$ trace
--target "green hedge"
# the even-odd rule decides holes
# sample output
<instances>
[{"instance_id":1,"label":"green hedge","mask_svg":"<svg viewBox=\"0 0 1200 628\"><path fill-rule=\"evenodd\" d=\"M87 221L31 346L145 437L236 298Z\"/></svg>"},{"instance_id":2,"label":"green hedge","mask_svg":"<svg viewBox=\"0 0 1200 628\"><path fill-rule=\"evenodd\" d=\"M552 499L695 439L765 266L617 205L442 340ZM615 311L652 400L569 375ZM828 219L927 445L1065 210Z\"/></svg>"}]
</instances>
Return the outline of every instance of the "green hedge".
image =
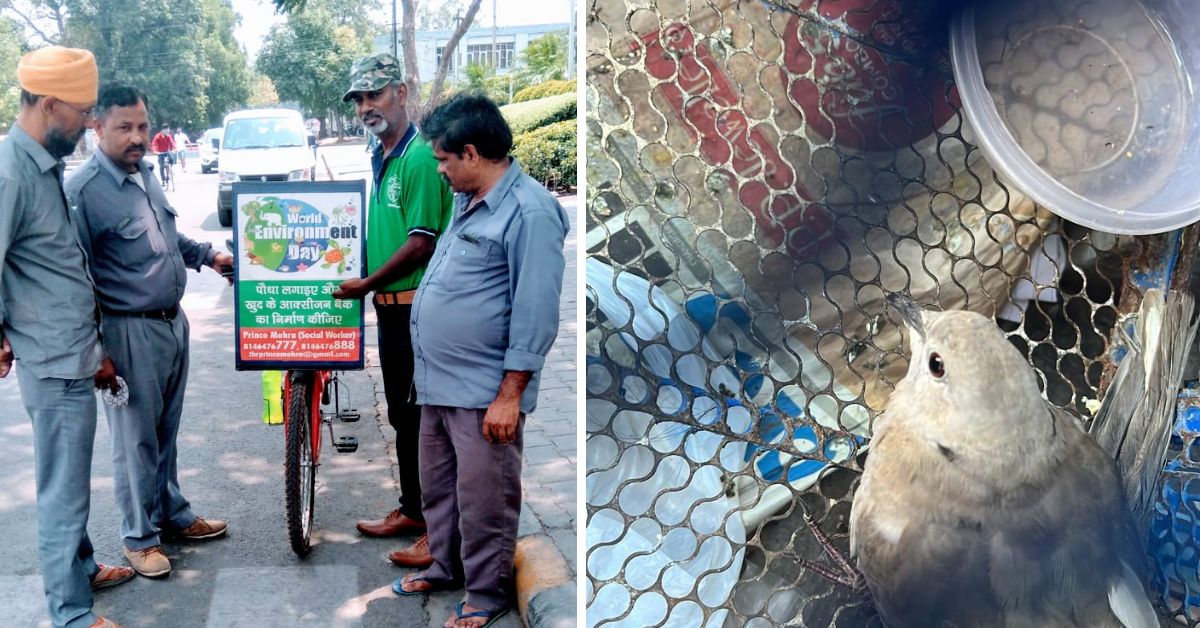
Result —
<instances>
[{"instance_id":1,"label":"green hedge","mask_svg":"<svg viewBox=\"0 0 1200 628\"><path fill-rule=\"evenodd\" d=\"M577 112L576 93L569 93L525 102L506 105L500 108L504 118L508 121L514 137L553 123L576 119Z\"/></svg>"},{"instance_id":2,"label":"green hedge","mask_svg":"<svg viewBox=\"0 0 1200 628\"><path fill-rule=\"evenodd\" d=\"M576 81L560 80L552 80L527 87L514 94L512 101L514 103L524 102L567 93L575 93L577 85Z\"/></svg>"},{"instance_id":3,"label":"green hedge","mask_svg":"<svg viewBox=\"0 0 1200 628\"><path fill-rule=\"evenodd\" d=\"M550 189L563 189L577 186L577 124L575 119L558 122L515 137L512 154L519 160L526 173Z\"/></svg>"}]
</instances>

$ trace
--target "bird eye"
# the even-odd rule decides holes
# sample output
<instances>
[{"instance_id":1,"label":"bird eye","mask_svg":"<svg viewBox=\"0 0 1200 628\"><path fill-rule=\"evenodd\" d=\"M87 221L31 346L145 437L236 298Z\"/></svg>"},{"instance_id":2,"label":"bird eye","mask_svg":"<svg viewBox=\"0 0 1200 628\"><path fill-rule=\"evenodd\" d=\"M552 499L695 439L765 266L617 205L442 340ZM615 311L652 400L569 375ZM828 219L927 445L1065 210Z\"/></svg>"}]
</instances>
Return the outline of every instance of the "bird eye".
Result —
<instances>
[{"instance_id":1,"label":"bird eye","mask_svg":"<svg viewBox=\"0 0 1200 628\"><path fill-rule=\"evenodd\" d=\"M936 378L941 379L945 374L945 366L941 356L937 353L931 353L929 359L928 366L931 374Z\"/></svg>"}]
</instances>

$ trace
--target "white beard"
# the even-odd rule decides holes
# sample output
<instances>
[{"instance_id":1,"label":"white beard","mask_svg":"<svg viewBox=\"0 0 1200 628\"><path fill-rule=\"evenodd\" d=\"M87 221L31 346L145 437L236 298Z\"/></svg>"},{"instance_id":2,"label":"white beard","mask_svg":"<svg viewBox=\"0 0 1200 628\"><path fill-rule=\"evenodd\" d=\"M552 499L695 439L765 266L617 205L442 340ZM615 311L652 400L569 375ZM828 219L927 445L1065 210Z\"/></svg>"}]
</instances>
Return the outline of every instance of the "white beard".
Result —
<instances>
[{"instance_id":1,"label":"white beard","mask_svg":"<svg viewBox=\"0 0 1200 628\"><path fill-rule=\"evenodd\" d=\"M380 119L380 121L373 126L369 125L366 125L366 129L371 133L377 137L385 133L389 128L388 122L384 119Z\"/></svg>"}]
</instances>

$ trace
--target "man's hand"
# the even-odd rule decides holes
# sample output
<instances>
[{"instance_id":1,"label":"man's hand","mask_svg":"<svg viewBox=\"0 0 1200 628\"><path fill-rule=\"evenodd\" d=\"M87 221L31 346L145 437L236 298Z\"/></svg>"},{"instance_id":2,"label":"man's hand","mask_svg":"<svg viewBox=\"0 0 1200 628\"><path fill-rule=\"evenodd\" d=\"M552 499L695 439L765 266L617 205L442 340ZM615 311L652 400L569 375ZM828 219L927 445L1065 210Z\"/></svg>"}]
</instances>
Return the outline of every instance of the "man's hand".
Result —
<instances>
[{"instance_id":1,"label":"man's hand","mask_svg":"<svg viewBox=\"0 0 1200 628\"><path fill-rule=\"evenodd\" d=\"M515 442L520 414L519 398L513 399L498 397L487 407L482 425L482 434L485 440L493 444L510 444Z\"/></svg>"},{"instance_id":2,"label":"man's hand","mask_svg":"<svg viewBox=\"0 0 1200 628\"><path fill-rule=\"evenodd\" d=\"M115 395L120 387L116 377L115 367L109 357L104 357L101 367L94 376L94 382L97 389L107 389Z\"/></svg>"},{"instance_id":3,"label":"man's hand","mask_svg":"<svg viewBox=\"0 0 1200 628\"><path fill-rule=\"evenodd\" d=\"M482 426L482 435L485 440L493 444L510 444L515 442L520 418L520 402L522 395L532 376L532 372L522 371L505 371L496 397L486 410Z\"/></svg>"},{"instance_id":4,"label":"man's hand","mask_svg":"<svg viewBox=\"0 0 1200 628\"><path fill-rule=\"evenodd\" d=\"M12 351L10 343L6 336L0 343L0 378L4 378L11 372L14 359L14 355Z\"/></svg>"},{"instance_id":5,"label":"man's hand","mask_svg":"<svg viewBox=\"0 0 1200 628\"><path fill-rule=\"evenodd\" d=\"M213 260L212 267L223 276L226 278L230 285L233 285L234 258L229 253L217 253Z\"/></svg>"},{"instance_id":6,"label":"man's hand","mask_svg":"<svg viewBox=\"0 0 1200 628\"><path fill-rule=\"evenodd\" d=\"M339 288L332 293L333 297L339 299L359 299L365 296L370 290L365 279L353 278L347 280L340 284Z\"/></svg>"}]
</instances>

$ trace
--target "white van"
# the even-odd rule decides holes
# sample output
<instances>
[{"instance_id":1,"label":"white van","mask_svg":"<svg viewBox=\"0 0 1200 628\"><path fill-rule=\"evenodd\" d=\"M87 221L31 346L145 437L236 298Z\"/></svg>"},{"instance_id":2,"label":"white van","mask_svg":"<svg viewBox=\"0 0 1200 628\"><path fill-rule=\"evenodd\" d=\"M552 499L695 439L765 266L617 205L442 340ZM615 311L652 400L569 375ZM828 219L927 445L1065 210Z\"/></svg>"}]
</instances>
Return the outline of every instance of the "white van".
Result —
<instances>
[{"instance_id":1,"label":"white van","mask_svg":"<svg viewBox=\"0 0 1200 628\"><path fill-rule=\"evenodd\" d=\"M232 226L232 183L239 181L312 181L315 173L315 139L307 134L302 115L298 111L283 109L260 109L235 112L225 117L220 148L218 200L218 219L222 226Z\"/></svg>"},{"instance_id":2,"label":"white van","mask_svg":"<svg viewBox=\"0 0 1200 628\"><path fill-rule=\"evenodd\" d=\"M223 128L217 128L209 129L203 134L198 143L198 147L200 158L201 170L203 174L209 174L218 168L219 161L220 144Z\"/></svg>"}]
</instances>

